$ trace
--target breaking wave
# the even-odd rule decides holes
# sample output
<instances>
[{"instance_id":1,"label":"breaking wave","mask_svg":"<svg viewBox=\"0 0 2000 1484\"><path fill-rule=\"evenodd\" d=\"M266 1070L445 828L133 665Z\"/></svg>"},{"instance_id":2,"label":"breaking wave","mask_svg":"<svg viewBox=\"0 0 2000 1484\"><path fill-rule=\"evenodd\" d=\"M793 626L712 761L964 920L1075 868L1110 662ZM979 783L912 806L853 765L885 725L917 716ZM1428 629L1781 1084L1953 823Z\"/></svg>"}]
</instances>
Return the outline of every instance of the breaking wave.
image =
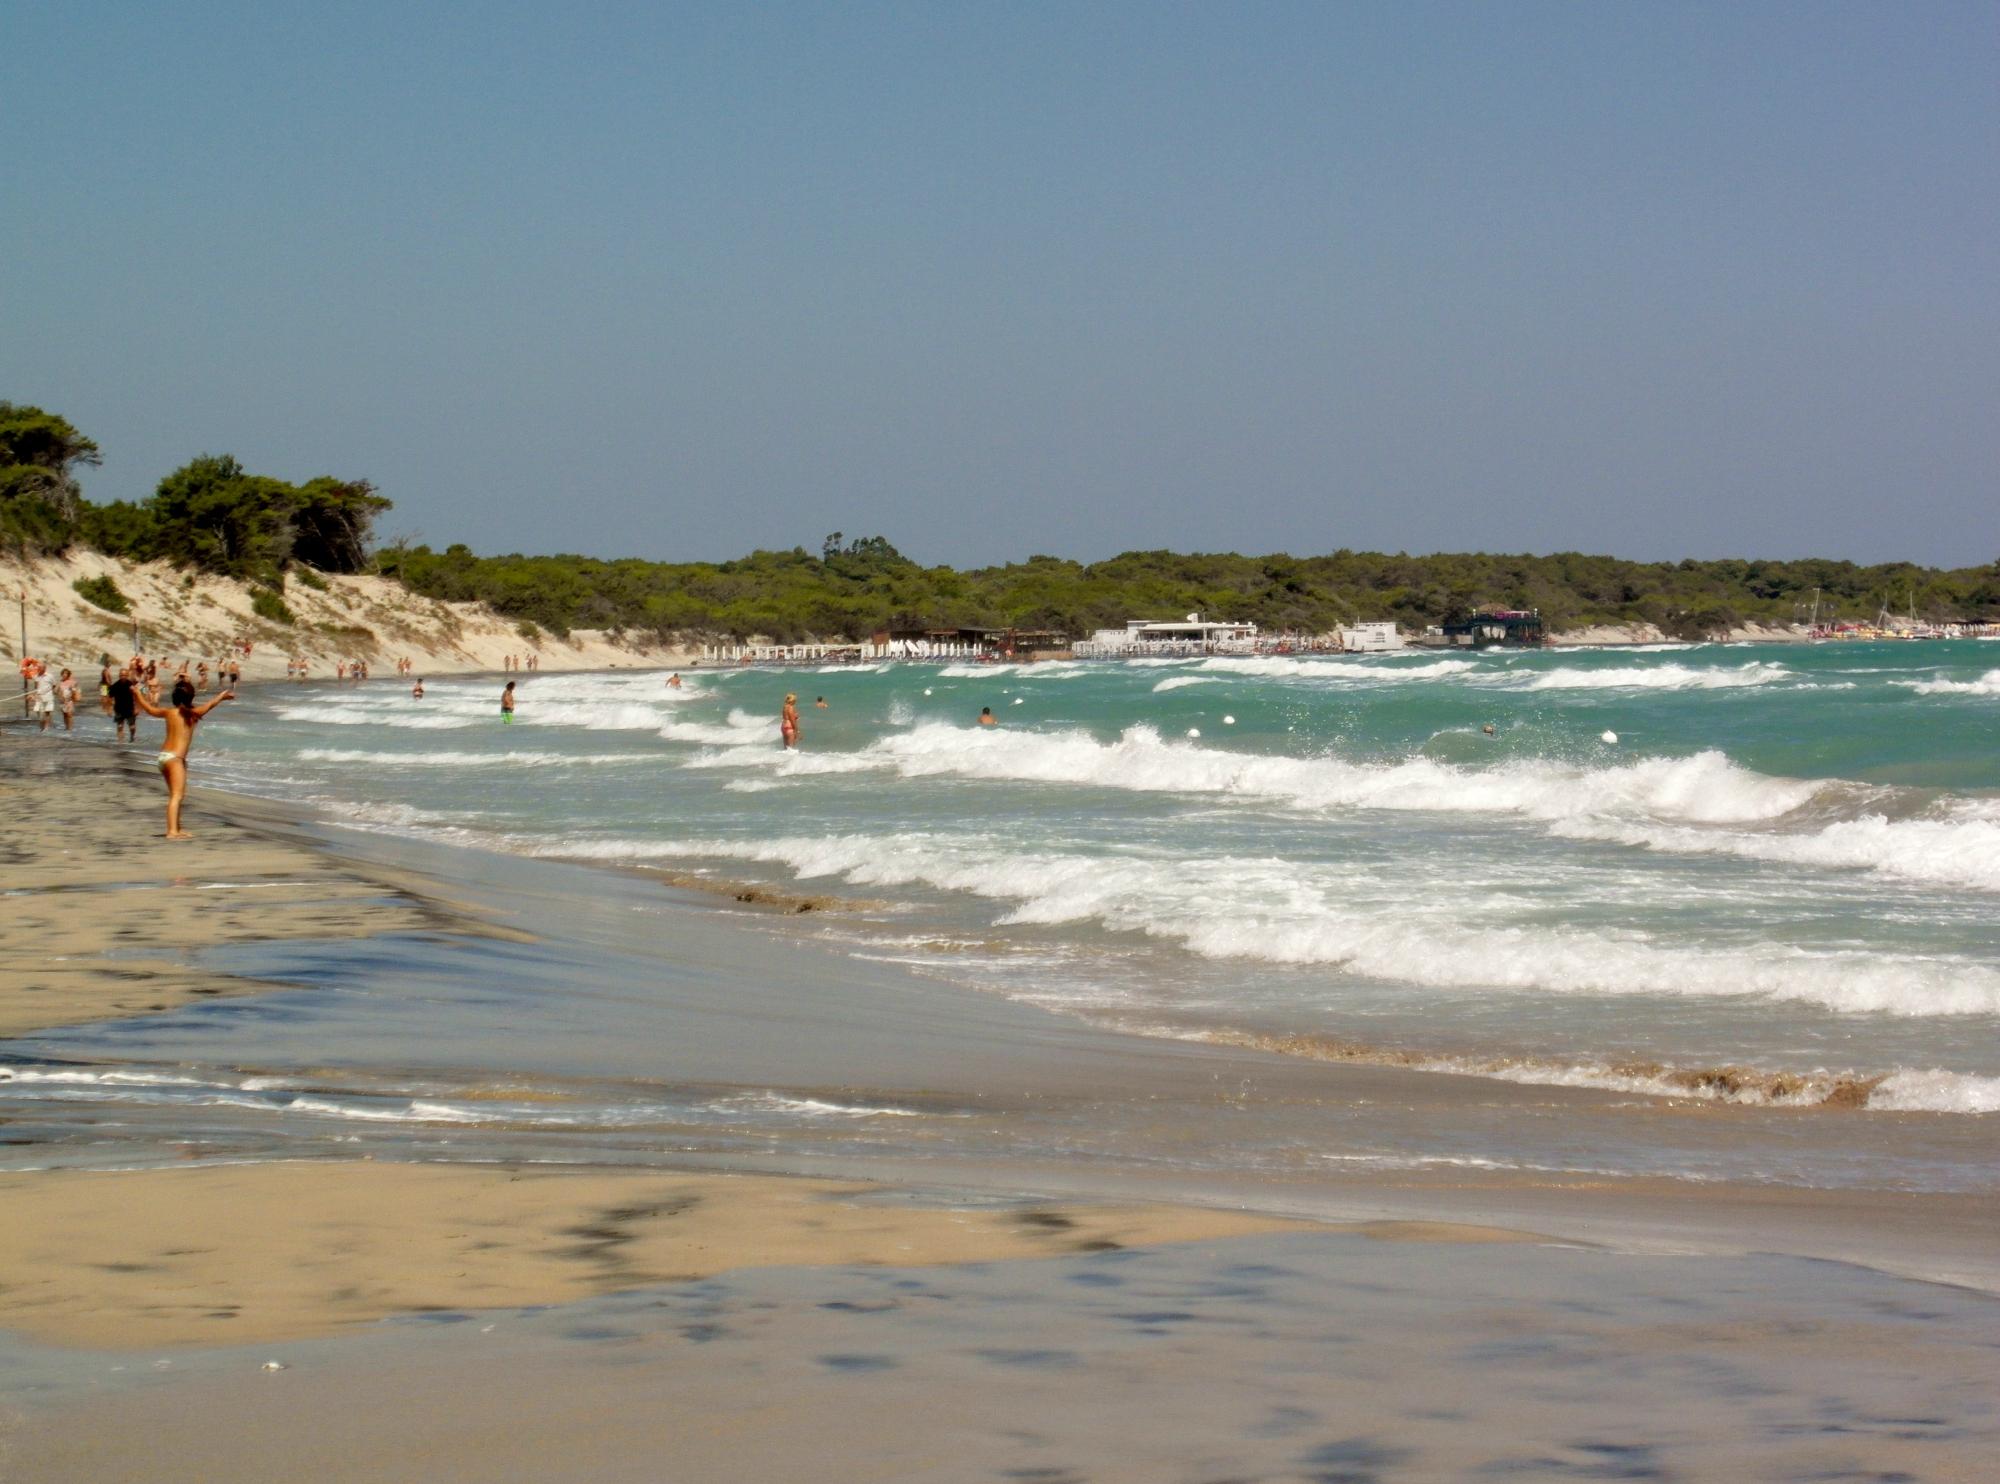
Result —
<instances>
[{"instance_id":1,"label":"breaking wave","mask_svg":"<svg viewBox=\"0 0 2000 1484\"><path fill-rule=\"evenodd\" d=\"M1594 995L1730 998L1811 1004L1839 1013L1917 1017L2000 1014L2000 972L1960 959L1801 949L1775 944L1727 948L1688 947L1564 926L1484 927L1441 914L1357 908L1340 881L1317 879L1283 860L1222 857L1191 873L1180 860L1029 852L1005 855L924 834L777 837L769 840L599 841L567 852L605 860L701 856L783 865L802 879L830 876L864 887L922 885L1011 903L1003 923L1047 925L1088 921L1177 943L1206 958L1333 966L1363 977L1460 991L1499 990Z\"/></svg>"},{"instance_id":2,"label":"breaking wave","mask_svg":"<svg viewBox=\"0 0 2000 1484\"><path fill-rule=\"evenodd\" d=\"M1308 678L1360 682L1407 681L1443 678L1481 668L1474 662L1460 659L1443 659L1408 665L1379 660L1347 657L1297 658L1278 656L1218 656L1200 660L1194 667L1205 673L1274 678Z\"/></svg>"},{"instance_id":3,"label":"breaking wave","mask_svg":"<svg viewBox=\"0 0 2000 1484\"><path fill-rule=\"evenodd\" d=\"M1899 1112L2000 1113L2000 1078L1935 1069L1899 1068L1886 1073L1837 1072L1821 1068L1801 1072L1732 1065L1681 1067L1657 1062L1565 1060L1544 1057L1441 1054L1372 1045L1328 1036L1148 1027L1151 1033L1347 1064L1391 1066L1417 1071L1489 1078L1525 1085L1579 1088L1759 1106L1844 1108Z\"/></svg>"},{"instance_id":4,"label":"breaking wave","mask_svg":"<svg viewBox=\"0 0 2000 1484\"><path fill-rule=\"evenodd\" d=\"M2000 697L2000 668L1988 671L1976 680L1958 681L1943 679L1920 681L1893 681L1889 683L1905 687L1923 695L1938 695L1955 694Z\"/></svg>"},{"instance_id":5,"label":"breaking wave","mask_svg":"<svg viewBox=\"0 0 2000 1484\"><path fill-rule=\"evenodd\" d=\"M1745 688L1778 683L1792 678L1792 672L1782 664L1755 660L1737 667L1700 668L1671 663L1638 667L1565 667L1528 674L1517 673L1493 679L1496 685L1530 692L1601 689L1689 690Z\"/></svg>"},{"instance_id":6,"label":"breaking wave","mask_svg":"<svg viewBox=\"0 0 2000 1484\"><path fill-rule=\"evenodd\" d=\"M554 766L590 766L645 763L656 759L637 753L582 755L548 751L472 752L468 751L402 752L323 748L306 748L297 755L303 761L335 762L395 767L508 767L528 764Z\"/></svg>"},{"instance_id":7,"label":"breaking wave","mask_svg":"<svg viewBox=\"0 0 2000 1484\"><path fill-rule=\"evenodd\" d=\"M1114 743L1081 732L1031 733L927 723L849 753L781 753L761 747L732 747L687 759L688 768L771 768L788 777L886 772L909 778L936 777L1091 786L1132 791L1212 796L1305 811L1392 810L1524 819L1559 836L1678 854L1705 853L1820 868L1868 870L1900 880L2000 892L2000 819L1972 801L1945 801L1911 817L1893 817L1882 807L1892 791L1847 783L1772 777L1744 768L1716 750L1598 767L1550 760L1522 760L1477 768L1417 757L1386 763L1258 755L1165 740L1150 726L1131 727Z\"/></svg>"}]
</instances>

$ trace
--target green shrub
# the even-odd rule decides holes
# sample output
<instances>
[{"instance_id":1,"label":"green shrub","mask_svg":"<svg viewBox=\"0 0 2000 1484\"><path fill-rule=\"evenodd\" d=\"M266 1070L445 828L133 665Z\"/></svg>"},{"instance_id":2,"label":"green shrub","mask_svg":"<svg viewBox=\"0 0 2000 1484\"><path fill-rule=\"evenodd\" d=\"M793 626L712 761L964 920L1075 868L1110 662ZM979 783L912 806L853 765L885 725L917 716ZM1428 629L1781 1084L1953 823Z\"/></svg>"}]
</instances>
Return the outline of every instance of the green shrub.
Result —
<instances>
[{"instance_id":1,"label":"green shrub","mask_svg":"<svg viewBox=\"0 0 2000 1484\"><path fill-rule=\"evenodd\" d=\"M310 567L298 566L293 569L293 573L304 586L312 590L322 592L327 591L328 585L321 575Z\"/></svg>"},{"instance_id":2,"label":"green shrub","mask_svg":"<svg viewBox=\"0 0 2000 1484\"><path fill-rule=\"evenodd\" d=\"M257 616L276 623L291 625L296 622L296 617L277 592L266 589L258 589L252 595L252 610Z\"/></svg>"},{"instance_id":3,"label":"green shrub","mask_svg":"<svg viewBox=\"0 0 2000 1484\"><path fill-rule=\"evenodd\" d=\"M516 632L519 637L531 643L538 643L543 636L543 631L534 621L523 621L517 625Z\"/></svg>"},{"instance_id":4,"label":"green shrub","mask_svg":"<svg viewBox=\"0 0 2000 1484\"><path fill-rule=\"evenodd\" d=\"M110 576L106 574L95 577L76 579L72 585L75 592L89 603L114 614L127 615L131 610L129 601Z\"/></svg>"}]
</instances>

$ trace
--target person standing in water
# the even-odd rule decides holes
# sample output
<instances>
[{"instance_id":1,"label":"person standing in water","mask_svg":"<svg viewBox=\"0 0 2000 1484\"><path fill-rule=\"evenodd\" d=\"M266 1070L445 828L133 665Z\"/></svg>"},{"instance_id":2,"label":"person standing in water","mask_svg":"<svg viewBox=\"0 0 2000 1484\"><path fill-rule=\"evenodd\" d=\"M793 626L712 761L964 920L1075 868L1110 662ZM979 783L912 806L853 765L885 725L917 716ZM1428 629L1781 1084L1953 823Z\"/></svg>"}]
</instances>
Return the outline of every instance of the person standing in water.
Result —
<instances>
[{"instance_id":1,"label":"person standing in water","mask_svg":"<svg viewBox=\"0 0 2000 1484\"><path fill-rule=\"evenodd\" d=\"M990 706L982 708L977 723L982 726L997 726L997 721Z\"/></svg>"},{"instance_id":2,"label":"person standing in water","mask_svg":"<svg viewBox=\"0 0 2000 1484\"><path fill-rule=\"evenodd\" d=\"M796 693L787 693L781 714L781 736L784 748L792 751L798 747L800 732L800 725Z\"/></svg>"},{"instance_id":3,"label":"person standing in water","mask_svg":"<svg viewBox=\"0 0 2000 1484\"><path fill-rule=\"evenodd\" d=\"M80 689L70 669L65 666L55 687L56 704L62 714L64 732L73 731L75 714Z\"/></svg>"},{"instance_id":4,"label":"person standing in water","mask_svg":"<svg viewBox=\"0 0 2000 1484\"><path fill-rule=\"evenodd\" d=\"M121 742L129 740L136 742L137 699L140 689L128 667L122 670L108 688L117 740Z\"/></svg>"},{"instance_id":5,"label":"person standing in water","mask_svg":"<svg viewBox=\"0 0 2000 1484\"><path fill-rule=\"evenodd\" d=\"M149 715L163 719L166 724L166 746L158 753L158 761L168 792L166 808L166 839L191 839L190 833L181 829L181 814L186 788L186 760L192 744L195 726L217 705L234 698L234 692L226 689L202 706L194 706L195 689L192 681L183 676L174 684L170 706L163 708L141 694L136 703Z\"/></svg>"},{"instance_id":6,"label":"person standing in water","mask_svg":"<svg viewBox=\"0 0 2000 1484\"><path fill-rule=\"evenodd\" d=\"M508 681L504 687L500 701L501 720L503 724L511 724L514 715L516 682Z\"/></svg>"},{"instance_id":7,"label":"person standing in water","mask_svg":"<svg viewBox=\"0 0 2000 1484\"><path fill-rule=\"evenodd\" d=\"M424 682L422 678L418 678L415 683L412 690L412 697L416 699L422 699L425 694Z\"/></svg>"},{"instance_id":8,"label":"person standing in water","mask_svg":"<svg viewBox=\"0 0 2000 1484\"><path fill-rule=\"evenodd\" d=\"M39 718L38 729L43 732L48 732L56 707L56 679L50 674L46 664L39 664L33 683L31 706L33 714Z\"/></svg>"}]
</instances>

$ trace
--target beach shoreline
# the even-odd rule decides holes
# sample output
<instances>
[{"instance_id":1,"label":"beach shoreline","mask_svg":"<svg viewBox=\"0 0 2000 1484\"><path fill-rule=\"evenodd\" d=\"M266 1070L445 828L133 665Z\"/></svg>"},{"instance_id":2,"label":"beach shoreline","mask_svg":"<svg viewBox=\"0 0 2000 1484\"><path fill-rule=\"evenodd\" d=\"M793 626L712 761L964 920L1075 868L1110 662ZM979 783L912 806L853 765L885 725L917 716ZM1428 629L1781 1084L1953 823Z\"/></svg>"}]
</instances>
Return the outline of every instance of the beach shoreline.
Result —
<instances>
[{"instance_id":1,"label":"beach shoreline","mask_svg":"<svg viewBox=\"0 0 2000 1484\"><path fill-rule=\"evenodd\" d=\"M369 1408L368 1437L322 1436L316 1476L356 1480L449 1434L461 1438L439 1479L631 1476L671 1433L690 1479L738 1477L747 1456L769 1477L951 1479L1062 1443L1094 1479L1161 1478L1157 1458L1117 1454L1092 1410L1066 1423L1038 1371L1088 1365L1101 1397L1191 1397L1215 1370L1265 1376L1214 1415L1187 1403L1220 1460L1283 1452L1256 1413L1287 1402L1308 1337L1269 1324L1267 1287L1303 1282L1287 1313L1360 1283L1402 1335L1389 1376L1434 1373L1483 1324L1494 1346L1567 1331L1580 1294L1605 1317L1594 1343L1654 1350L1681 1376L1725 1330L1654 1330L1647 1306L1749 1282L1762 1296L1730 1311L1724 1353L1798 1408L1825 1403L1811 1353L1772 1334L1822 1329L1870 1351L1848 1382L1957 1420L1930 1454L1943 1462L1978 1456L1988 1432L1963 1392L2000 1285L1988 1198L1452 1169L1285 1180L1022 1158L876 1153L803 1140L667 1149L641 1163L573 1162L557 1146L530 1161L354 1140L365 1124L236 1158L197 1137L120 1169L77 1168L56 1140L38 1167L0 1174L0 1204L25 1215L0 1235L0 1381L22 1383L11 1419L0 1406L0 1453L19 1478L258 1478L330 1409ZM707 1031L658 1072L813 1097L983 1110L1022 1088L1030 1106L1182 1097L1203 1121L1247 1104L1322 1095L1506 1101L1508 1089L1397 1068L1328 1066L1246 1049L1132 1037L884 970L835 972L835 955L731 900L620 871L356 833L293 806L200 788L191 796L194 848L151 839L159 798L143 768L106 748L12 745L0 754L0 789L80 834L44 829L10 847L39 884L0 900L36 938L60 941L99 919L144 938L175 912L194 913L140 999L85 995L55 1014L47 988L16 993L0 1070L92 1075L129 1066L117 1028L246 1012L303 984L348 985L348 960L449 958L482 944L483 964L589 943L595 927L576 905L660 914L683 955L749 969L812 957L817 1001L854 1014L789 1031L794 1047ZM946 1380L968 1355L1011 1356L1047 1424L1030 1445ZM912 1368L941 1377L927 1405L956 1419L970 1453L911 1466L887 1443ZM1395 1433L1410 1456L1473 1459L1494 1425L1412 1419ZM1644 1446L1769 1451L1768 1419L1715 1402L1715 1426ZM638 1408L619 1380L638 1359L697 1387L683 1404ZM874 1419L830 1458L776 1441L844 1413ZM1950 1331L1927 1330L1922 1386L1899 1369L1905 1313L1951 1312ZM1123 1372L1124 1316L1158 1316L1136 1332L1188 1337L1138 1372ZM1559 1443L1581 1426L1565 1403L1514 1429ZM1079 1310L1076 1298L1154 1272L1139 1299ZM495 1099L532 1094L508 1061L481 1054ZM1840 1458L1893 1461L1907 1442L1845 1437ZM1469 1382L1467 1418L1500 1405L1507 1388L1494 1378ZM954 1090L923 1091L942 1054L989 1048L954 1068ZM112 953L65 971L114 983L134 962ZM225 879L258 904L233 914L206 906ZM677 991L675 1021L711 1014L696 987ZM1426 1320L1426 1305L1468 1284L1458 1315ZM583 1443L562 1419L616 1416ZM927 1294L946 1330L927 1328L909 1295ZM322 964L318 976L289 973L299 954ZM1635 1397L1627 1430L1652 1437ZM279 967L240 978L245 955ZM733 1442L689 1443L712 1424ZM825 1075L861 1057L842 1086ZM767 1402L758 1376L785 1378Z\"/></svg>"},{"instance_id":2,"label":"beach shoreline","mask_svg":"<svg viewBox=\"0 0 2000 1484\"><path fill-rule=\"evenodd\" d=\"M196 789L190 815L207 833L184 845L150 838L155 786L132 760L102 748L64 747L10 750L0 765L0 788L38 787L44 816L63 817L55 789L116 790L118 808L72 801L64 834L73 842L34 866L40 885L9 903L16 924L32 938L66 941L86 913L96 936L116 942L148 937L159 957L60 955L60 982L20 975L0 1002L0 1027L12 1036L115 1017L144 1016L232 996L289 991L295 981L215 968L216 950L301 943L321 952L374 937L533 939L493 898L465 888L498 865L463 846L411 847L380 835L353 835L311 812L251 796ZM1876 1264L1890 1271L2000 1290L2000 1257L1976 1239L1991 1203L1985 1196L1724 1186L1628 1177L1445 1170L1317 1175L1315 1200L1280 1182L1212 1178L1199 1196L1166 1180L1019 1160L1012 1177L968 1159L931 1156L918 1184L1015 1196L1090 1201L1092 1180L1124 1202L1227 1206L1284 1220L1413 1220L1541 1231L1557 1237L1645 1246L1652 1231L1656 1250L1741 1250L1754 1246ZM1084 1048L1092 1068L1115 1058L1125 1078L1237 1076L1252 1068L1274 1091L1334 1084L1362 1097L1509 1098L1511 1087L1399 1066L1325 1064L1248 1047L1157 1040L993 1002L966 990L913 979L916 994L934 996ZM736 914L861 905L805 896L745 902L746 893L611 866L508 859L521 871L575 873L535 888L560 895L605 874L632 881L664 910L714 926L721 954L757 935L791 953L830 951L735 918ZM682 1166L687 1172L733 1168L767 1175L898 1180L896 1158L840 1158L804 1146L721 1161L704 1154ZM732 1053L743 1067L695 1055L691 1074L756 1085L760 1072L804 1076ZM856 1086L892 1092L937 1052L924 1049L908 1074L886 1061ZM1616 1100L1581 1089L1566 1095L1582 1109ZM1068 1096L1070 1084L1058 1075L1042 1096ZM1759 1109L1714 1109L1723 1118L1756 1118ZM1826 1223L1840 1226L1848 1240L1829 1242Z\"/></svg>"}]
</instances>

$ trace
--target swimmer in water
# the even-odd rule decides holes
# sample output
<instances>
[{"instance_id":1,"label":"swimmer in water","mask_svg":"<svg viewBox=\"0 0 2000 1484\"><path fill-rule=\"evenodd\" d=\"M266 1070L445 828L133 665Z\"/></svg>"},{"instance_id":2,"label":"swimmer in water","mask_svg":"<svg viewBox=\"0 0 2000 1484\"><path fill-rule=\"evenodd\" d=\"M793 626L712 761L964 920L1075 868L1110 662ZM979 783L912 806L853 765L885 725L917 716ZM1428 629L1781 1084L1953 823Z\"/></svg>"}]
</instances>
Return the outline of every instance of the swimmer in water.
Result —
<instances>
[{"instance_id":1,"label":"swimmer in water","mask_svg":"<svg viewBox=\"0 0 2000 1484\"><path fill-rule=\"evenodd\" d=\"M784 748L788 750L796 749L799 743L800 725L796 693L787 693L781 714L781 737Z\"/></svg>"},{"instance_id":2,"label":"swimmer in water","mask_svg":"<svg viewBox=\"0 0 2000 1484\"><path fill-rule=\"evenodd\" d=\"M503 724L511 724L514 715L515 695L516 682L510 681L504 687L500 701L501 719Z\"/></svg>"},{"instance_id":3,"label":"swimmer in water","mask_svg":"<svg viewBox=\"0 0 2000 1484\"><path fill-rule=\"evenodd\" d=\"M668 687L677 689L682 687L682 680L677 672L670 675L666 683Z\"/></svg>"},{"instance_id":4,"label":"swimmer in water","mask_svg":"<svg viewBox=\"0 0 2000 1484\"><path fill-rule=\"evenodd\" d=\"M422 699L425 694L424 681L420 678L416 680L411 693L413 698L418 699Z\"/></svg>"},{"instance_id":5,"label":"swimmer in water","mask_svg":"<svg viewBox=\"0 0 2000 1484\"><path fill-rule=\"evenodd\" d=\"M1483 725L1482 730L1483 734L1489 737L1496 736L1496 728L1494 724L1490 722Z\"/></svg>"},{"instance_id":6,"label":"swimmer in water","mask_svg":"<svg viewBox=\"0 0 2000 1484\"><path fill-rule=\"evenodd\" d=\"M192 681L183 676L174 684L170 706L162 708L142 694L135 696L136 704L150 716L163 719L166 724L165 747L159 752L157 760L168 791L166 810L166 839L191 839L190 833L181 829L181 813L186 789L187 761L196 725L217 705L234 698L234 692L226 689L202 706L194 706L195 689Z\"/></svg>"},{"instance_id":7,"label":"swimmer in water","mask_svg":"<svg viewBox=\"0 0 2000 1484\"><path fill-rule=\"evenodd\" d=\"M990 707L983 707L978 719L978 724L982 726L997 726L997 721Z\"/></svg>"},{"instance_id":8,"label":"swimmer in water","mask_svg":"<svg viewBox=\"0 0 2000 1484\"><path fill-rule=\"evenodd\" d=\"M816 698L815 705L816 709L828 709L828 703L823 696Z\"/></svg>"}]
</instances>

